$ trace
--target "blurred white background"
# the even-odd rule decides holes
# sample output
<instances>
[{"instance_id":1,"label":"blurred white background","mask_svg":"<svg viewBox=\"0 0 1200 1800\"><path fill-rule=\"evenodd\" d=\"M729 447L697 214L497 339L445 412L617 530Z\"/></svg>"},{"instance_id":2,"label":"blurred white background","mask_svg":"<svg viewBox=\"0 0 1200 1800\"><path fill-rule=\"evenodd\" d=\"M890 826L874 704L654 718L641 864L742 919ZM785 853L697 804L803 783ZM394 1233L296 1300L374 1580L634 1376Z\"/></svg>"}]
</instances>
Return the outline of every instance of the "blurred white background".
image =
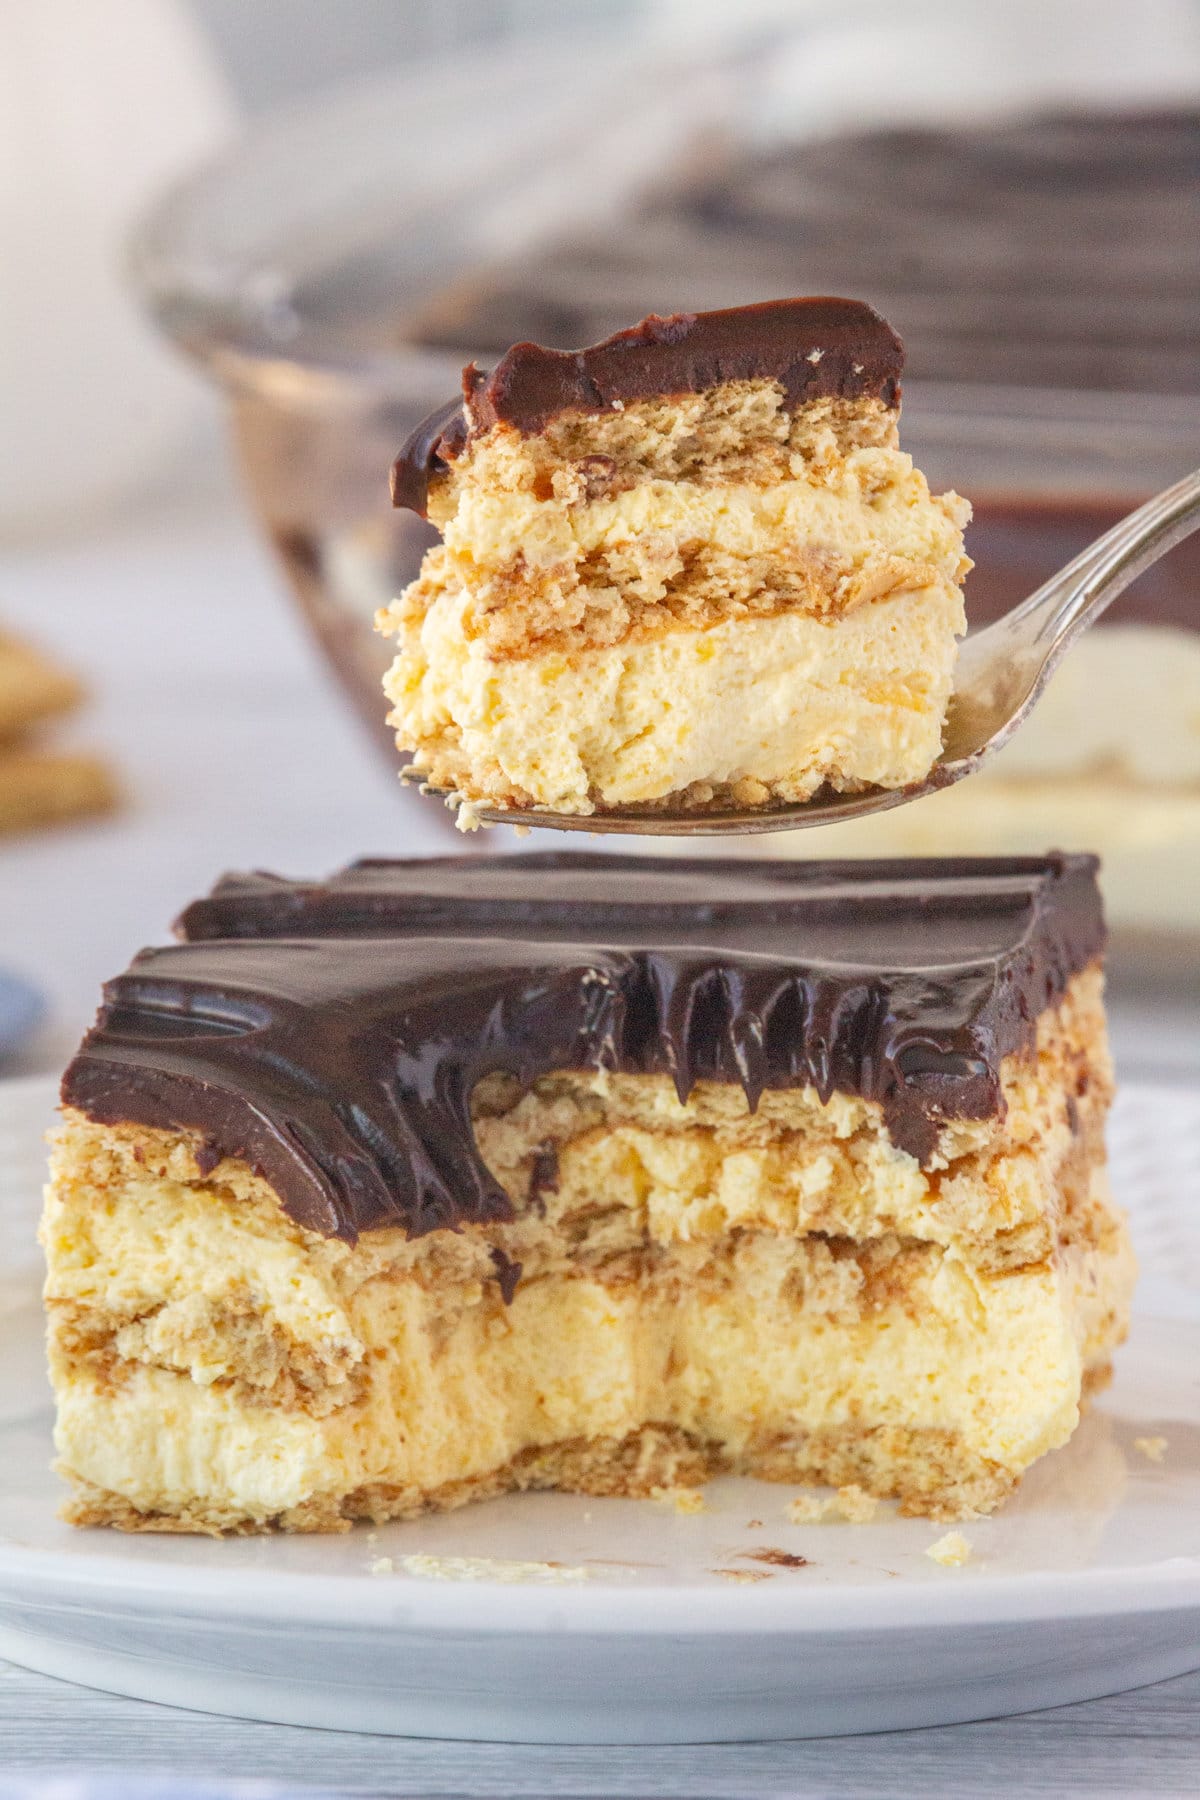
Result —
<instances>
[{"instance_id":1,"label":"blurred white background","mask_svg":"<svg viewBox=\"0 0 1200 1800\"><path fill-rule=\"evenodd\" d=\"M318 90L335 81L374 74L387 67L407 66L468 47L500 43L516 35L561 37L617 31L656 8L656 0L337 0L334 5L288 0L186 0L227 77L237 102L251 114L267 105ZM681 18L702 13L709 0L677 7ZM811 0L796 0L801 9Z\"/></svg>"}]
</instances>

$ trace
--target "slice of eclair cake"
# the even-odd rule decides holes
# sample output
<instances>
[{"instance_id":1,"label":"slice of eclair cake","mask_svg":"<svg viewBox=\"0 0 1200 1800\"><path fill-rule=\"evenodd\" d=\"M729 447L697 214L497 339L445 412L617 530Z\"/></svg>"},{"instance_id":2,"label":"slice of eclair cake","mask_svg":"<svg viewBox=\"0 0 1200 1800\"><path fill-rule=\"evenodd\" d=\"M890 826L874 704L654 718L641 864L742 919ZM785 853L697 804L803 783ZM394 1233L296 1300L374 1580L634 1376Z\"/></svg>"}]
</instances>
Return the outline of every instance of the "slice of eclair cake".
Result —
<instances>
[{"instance_id":1,"label":"slice of eclair cake","mask_svg":"<svg viewBox=\"0 0 1200 1800\"><path fill-rule=\"evenodd\" d=\"M1133 1265L1124 1222L1107 1195L1103 1130L1112 1087L1101 998L1102 921L1091 859L733 866L552 855L356 865L323 884L231 876L182 916L183 943L144 952L107 989L99 1018L67 1072L43 1230L58 1448L75 1522L154 1530L330 1530L534 1486L633 1496L728 1469L776 1480L851 1483L937 1518L992 1509L1034 1459L1066 1441L1126 1329Z\"/></svg>"},{"instance_id":2,"label":"slice of eclair cake","mask_svg":"<svg viewBox=\"0 0 1200 1800\"><path fill-rule=\"evenodd\" d=\"M398 651L385 683L398 743L434 781L470 803L586 814L633 807L764 806L807 799L819 788L900 787L924 778L937 758L963 612L963 528L971 509L954 493L936 497L896 441L903 347L884 319L859 301L808 297L710 313L651 318L574 354L518 343L489 374L464 370L463 396L416 430L393 467L394 502L430 517L442 534L414 582L378 619Z\"/></svg>"}]
</instances>

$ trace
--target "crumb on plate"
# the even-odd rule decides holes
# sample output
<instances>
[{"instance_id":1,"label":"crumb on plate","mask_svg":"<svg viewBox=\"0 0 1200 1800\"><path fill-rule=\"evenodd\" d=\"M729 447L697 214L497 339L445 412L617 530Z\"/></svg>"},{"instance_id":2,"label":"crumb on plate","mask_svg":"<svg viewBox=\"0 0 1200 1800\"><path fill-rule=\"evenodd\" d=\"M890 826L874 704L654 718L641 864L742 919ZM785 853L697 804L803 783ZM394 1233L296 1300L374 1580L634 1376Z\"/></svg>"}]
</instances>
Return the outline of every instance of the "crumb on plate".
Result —
<instances>
[{"instance_id":1,"label":"crumb on plate","mask_svg":"<svg viewBox=\"0 0 1200 1800\"><path fill-rule=\"evenodd\" d=\"M926 1549L925 1555L940 1565L946 1567L960 1567L968 1561L972 1554L972 1544L961 1532L951 1531L940 1538Z\"/></svg>"},{"instance_id":2,"label":"crumb on plate","mask_svg":"<svg viewBox=\"0 0 1200 1800\"><path fill-rule=\"evenodd\" d=\"M738 1554L747 1558L779 1567L794 1568L798 1569L809 1566L809 1559L800 1554L776 1547L768 1546L744 1552Z\"/></svg>"},{"instance_id":3,"label":"crumb on plate","mask_svg":"<svg viewBox=\"0 0 1200 1800\"><path fill-rule=\"evenodd\" d=\"M807 1524L833 1518L856 1524L869 1522L875 1515L880 1502L857 1484L847 1484L839 1487L834 1495L826 1498L808 1494L798 1496L785 1507L785 1516L793 1524Z\"/></svg>"},{"instance_id":4,"label":"crumb on plate","mask_svg":"<svg viewBox=\"0 0 1200 1800\"><path fill-rule=\"evenodd\" d=\"M707 1505L701 1490L679 1486L655 1486L650 1489L650 1497L659 1504L672 1505L677 1514L699 1514L707 1511Z\"/></svg>"},{"instance_id":5,"label":"crumb on plate","mask_svg":"<svg viewBox=\"0 0 1200 1800\"><path fill-rule=\"evenodd\" d=\"M474 1557L419 1554L399 1558L399 1564L405 1574L423 1579L443 1581L492 1582L506 1584L576 1584L590 1579L586 1568L555 1563Z\"/></svg>"}]
</instances>

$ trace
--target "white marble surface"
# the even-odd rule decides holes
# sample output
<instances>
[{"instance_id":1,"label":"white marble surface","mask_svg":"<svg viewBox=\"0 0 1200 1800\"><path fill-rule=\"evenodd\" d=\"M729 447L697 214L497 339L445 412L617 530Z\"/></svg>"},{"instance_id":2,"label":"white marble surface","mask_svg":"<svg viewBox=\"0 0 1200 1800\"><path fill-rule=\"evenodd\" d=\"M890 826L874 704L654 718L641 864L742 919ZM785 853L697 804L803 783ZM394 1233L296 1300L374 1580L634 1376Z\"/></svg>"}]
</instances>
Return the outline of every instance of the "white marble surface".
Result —
<instances>
[{"instance_id":1,"label":"white marble surface","mask_svg":"<svg viewBox=\"0 0 1200 1800\"><path fill-rule=\"evenodd\" d=\"M52 1013L21 1067L46 1070L60 1063L93 1011L100 981L122 966L139 943L161 940L167 919L222 867L261 866L320 872L361 853L412 853L454 846L442 814L405 805L387 766L346 711L292 619L280 578L229 494L216 482L192 500L165 500L85 539L48 548L0 549L0 619L36 632L89 675L96 698L71 735L112 752L127 787L126 806L111 820L7 842L0 849L0 959L48 989ZM681 1749L559 1749L396 1741L225 1721L103 1696L0 1664L0 1770L170 1771L214 1779L251 1774L347 1795L717 1795L1192 1794L1200 1790L1200 1674L1102 1702L1006 1721L859 1740ZM1121 995L1116 1020L1119 1052L1134 1066L1200 1080L1200 1029L1193 1008L1137 993Z\"/></svg>"}]
</instances>

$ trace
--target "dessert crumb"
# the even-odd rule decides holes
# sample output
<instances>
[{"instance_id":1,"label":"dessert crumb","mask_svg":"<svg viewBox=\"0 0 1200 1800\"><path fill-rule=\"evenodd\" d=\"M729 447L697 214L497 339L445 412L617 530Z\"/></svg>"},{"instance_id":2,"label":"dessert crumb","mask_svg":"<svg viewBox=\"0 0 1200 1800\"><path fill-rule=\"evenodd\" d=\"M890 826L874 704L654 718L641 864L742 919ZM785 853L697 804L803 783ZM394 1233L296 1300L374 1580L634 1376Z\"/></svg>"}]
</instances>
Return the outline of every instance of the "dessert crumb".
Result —
<instances>
[{"instance_id":1,"label":"dessert crumb","mask_svg":"<svg viewBox=\"0 0 1200 1800\"><path fill-rule=\"evenodd\" d=\"M797 1553L788 1551L781 1548L768 1546L737 1554L753 1560L779 1567L794 1568L798 1569L809 1566L809 1559Z\"/></svg>"},{"instance_id":2,"label":"dessert crumb","mask_svg":"<svg viewBox=\"0 0 1200 1800\"><path fill-rule=\"evenodd\" d=\"M491 1582L506 1584L538 1583L552 1585L581 1583L590 1578L587 1568L546 1562L530 1562L479 1557L443 1557L431 1555L408 1555L399 1560L405 1574L423 1579L444 1581Z\"/></svg>"},{"instance_id":3,"label":"dessert crumb","mask_svg":"<svg viewBox=\"0 0 1200 1800\"><path fill-rule=\"evenodd\" d=\"M814 1495L801 1495L791 1501L784 1509L786 1518L793 1524L804 1524L815 1523L824 1518L828 1502Z\"/></svg>"},{"instance_id":4,"label":"dessert crumb","mask_svg":"<svg viewBox=\"0 0 1200 1800\"><path fill-rule=\"evenodd\" d=\"M878 1500L856 1484L849 1484L839 1487L831 1508L849 1523L866 1523L874 1517L878 1507Z\"/></svg>"},{"instance_id":5,"label":"dessert crumb","mask_svg":"<svg viewBox=\"0 0 1200 1800\"><path fill-rule=\"evenodd\" d=\"M971 1558L972 1548L970 1541L960 1532L953 1531L946 1534L926 1549L925 1554L932 1560L945 1567L958 1567L963 1565Z\"/></svg>"},{"instance_id":6,"label":"dessert crumb","mask_svg":"<svg viewBox=\"0 0 1200 1800\"><path fill-rule=\"evenodd\" d=\"M809 1524L828 1519L839 1519L856 1524L869 1522L875 1515L879 1502L857 1484L846 1484L838 1489L833 1496L822 1498L815 1495L801 1495L789 1503L783 1511L792 1524Z\"/></svg>"},{"instance_id":7,"label":"dessert crumb","mask_svg":"<svg viewBox=\"0 0 1200 1800\"><path fill-rule=\"evenodd\" d=\"M1145 1436L1134 1439L1134 1448L1150 1461L1157 1464L1163 1462L1169 1444L1164 1436Z\"/></svg>"},{"instance_id":8,"label":"dessert crumb","mask_svg":"<svg viewBox=\"0 0 1200 1800\"><path fill-rule=\"evenodd\" d=\"M747 1529L761 1529L763 1525L763 1520L756 1518L747 1522Z\"/></svg>"},{"instance_id":9,"label":"dessert crumb","mask_svg":"<svg viewBox=\"0 0 1200 1800\"><path fill-rule=\"evenodd\" d=\"M658 1503L671 1505L678 1514L699 1514L707 1511L707 1504L701 1491L693 1488L660 1486L651 1488L650 1497Z\"/></svg>"},{"instance_id":10,"label":"dessert crumb","mask_svg":"<svg viewBox=\"0 0 1200 1800\"><path fill-rule=\"evenodd\" d=\"M455 827L459 832L468 833L480 830L484 822L481 818L477 805L466 799L458 798L455 820Z\"/></svg>"},{"instance_id":11,"label":"dessert crumb","mask_svg":"<svg viewBox=\"0 0 1200 1800\"><path fill-rule=\"evenodd\" d=\"M374 1576L382 1576L394 1573L394 1562L392 1558L387 1556L379 1556L371 1559L369 1565L369 1572Z\"/></svg>"}]
</instances>

